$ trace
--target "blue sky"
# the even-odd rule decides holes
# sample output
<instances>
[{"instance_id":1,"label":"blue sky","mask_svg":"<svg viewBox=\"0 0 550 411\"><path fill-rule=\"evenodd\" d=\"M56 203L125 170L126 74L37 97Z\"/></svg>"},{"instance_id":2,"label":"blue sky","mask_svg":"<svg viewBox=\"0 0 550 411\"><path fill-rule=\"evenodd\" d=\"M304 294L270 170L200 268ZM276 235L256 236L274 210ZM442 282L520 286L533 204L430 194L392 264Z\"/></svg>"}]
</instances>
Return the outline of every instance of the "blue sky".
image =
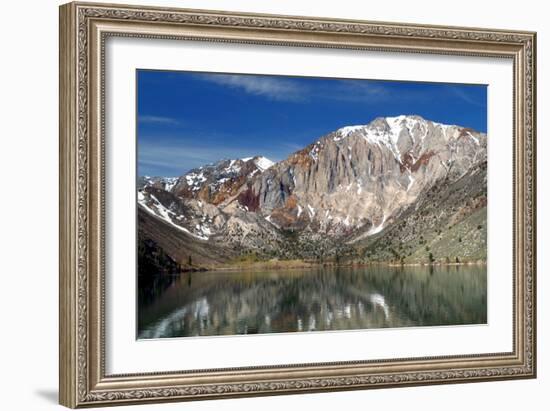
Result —
<instances>
[{"instance_id":1,"label":"blue sky","mask_svg":"<svg viewBox=\"0 0 550 411\"><path fill-rule=\"evenodd\" d=\"M279 161L328 133L346 125L367 124L377 117L405 114L417 114L434 121L470 127L486 133L487 124L487 87L483 85L335 79L303 77L244 75L165 71L137 70L137 115L138 175L179 176L193 168L225 158L238 158L263 155L275 161Z\"/></svg>"}]
</instances>

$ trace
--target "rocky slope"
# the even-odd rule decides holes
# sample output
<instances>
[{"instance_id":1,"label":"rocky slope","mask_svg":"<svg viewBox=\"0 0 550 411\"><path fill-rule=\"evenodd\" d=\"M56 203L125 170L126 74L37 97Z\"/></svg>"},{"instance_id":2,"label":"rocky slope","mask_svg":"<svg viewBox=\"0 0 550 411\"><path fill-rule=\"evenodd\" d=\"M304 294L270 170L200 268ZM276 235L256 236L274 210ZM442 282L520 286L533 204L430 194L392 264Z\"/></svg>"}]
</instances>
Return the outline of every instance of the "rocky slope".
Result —
<instances>
[{"instance_id":1,"label":"rocky slope","mask_svg":"<svg viewBox=\"0 0 550 411\"><path fill-rule=\"evenodd\" d=\"M464 175L455 180L444 178L422 193L415 203L402 212L384 231L372 236L366 236L359 231L348 239L348 255L353 259L359 257L361 261L392 261L398 263L427 263L431 262L448 263L486 261L487 224L487 184L486 161L475 165Z\"/></svg>"},{"instance_id":2,"label":"rocky slope","mask_svg":"<svg viewBox=\"0 0 550 411\"><path fill-rule=\"evenodd\" d=\"M464 127L438 124L415 115L385 118L378 118L366 125L345 127L328 134L280 162L274 163L263 157L221 161L195 169L176 179L144 178L138 189L139 208L164 230L168 228L186 241L198 242L204 251L211 248L227 258L240 253L253 253L263 258L304 258L321 260L344 257L349 259L412 262L446 259L483 259L486 239L485 228L487 143L485 134Z\"/></svg>"}]
</instances>

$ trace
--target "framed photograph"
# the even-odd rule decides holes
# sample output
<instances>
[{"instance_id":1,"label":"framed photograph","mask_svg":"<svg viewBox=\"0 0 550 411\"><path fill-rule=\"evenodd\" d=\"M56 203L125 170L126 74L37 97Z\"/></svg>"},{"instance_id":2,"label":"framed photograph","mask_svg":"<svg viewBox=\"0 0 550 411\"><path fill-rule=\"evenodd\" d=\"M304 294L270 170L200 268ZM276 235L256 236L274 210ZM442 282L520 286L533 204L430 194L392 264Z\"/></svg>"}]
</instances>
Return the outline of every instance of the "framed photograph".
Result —
<instances>
[{"instance_id":1,"label":"framed photograph","mask_svg":"<svg viewBox=\"0 0 550 411\"><path fill-rule=\"evenodd\" d=\"M60 404L71 407L203 399L526 378L536 377L535 209L536 77L536 35L528 32L98 4L72 3L60 7Z\"/></svg>"}]
</instances>

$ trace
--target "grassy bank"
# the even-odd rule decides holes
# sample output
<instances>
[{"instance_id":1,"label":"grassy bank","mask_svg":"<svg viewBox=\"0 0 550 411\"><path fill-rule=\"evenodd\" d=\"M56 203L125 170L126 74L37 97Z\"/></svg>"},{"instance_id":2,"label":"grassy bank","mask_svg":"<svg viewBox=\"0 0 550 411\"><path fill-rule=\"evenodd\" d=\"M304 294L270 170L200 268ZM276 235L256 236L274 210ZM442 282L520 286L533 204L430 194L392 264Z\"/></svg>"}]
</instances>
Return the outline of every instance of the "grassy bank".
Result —
<instances>
[{"instance_id":1,"label":"grassy bank","mask_svg":"<svg viewBox=\"0 0 550 411\"><path fill-rule=\"evenodd\" d=\"M297 259L293 260L284 260L273 259L269 260L250 261L250 260L228 262L227 264L215 265L208 267L209 270L223 270L227 271L242 270L271 269L287 269L320 267L321 265L316 263Z\"/></svg>"},{"instance_id":2,"label":"grassy bank","mask_svg":"<svg viewBox=\"0 0 550 411\"><path fill-rule=\"evenodd\" d=\"M206 267L195 267L185 271L237 271L244 270L248 271L255 270L277 270L307 268L338 267L363 267L386 266L394 267L449 266L461 266L486 265L486 261L481 260L464 262L445 262L437 261L430 263L426 262L416 263L409 263L401 264L393 261L359 262L345 262L341 263L329 262L320 263L312 261L306 261L297 259L289 260L285 260L271 259L273 260L251 261L233 261L226 264L218 265L213 265Z\"/></svg>"}]
</instances>

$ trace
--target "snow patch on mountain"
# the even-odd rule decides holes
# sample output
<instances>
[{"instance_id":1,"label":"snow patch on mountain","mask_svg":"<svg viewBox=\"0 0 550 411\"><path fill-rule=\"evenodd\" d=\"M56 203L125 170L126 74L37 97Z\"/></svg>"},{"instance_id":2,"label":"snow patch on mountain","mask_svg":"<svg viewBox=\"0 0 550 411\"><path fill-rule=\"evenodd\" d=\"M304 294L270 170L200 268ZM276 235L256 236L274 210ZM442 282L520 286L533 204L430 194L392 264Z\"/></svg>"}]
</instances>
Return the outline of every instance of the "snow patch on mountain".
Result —
<instances>
[{"instance_id":1,"label":"snow patch on mountain","mask_svg":"<svg viewBox=\"0 0 550 411\"><path fill-rule=\"evenodd\" d=\"M381 223L377 226L372 228L368 233L368 235L372 235L376 234L380 232L384 229L384 225L386 220L386 216L384 213Z\"/></svg>"},{"instance_id":2,"label":"snow patch on mountain","mask_svg":"<svg viewBox=\"0 0 550 411\"><path fill-rule=\"evenodd\" d=\"M182 216L177 216L174 212L165 207L154 195L149 195L150 200L152 200L152 207L148 205L147 198L141 191L138 194L138 202L147 212L169 224L174 227L184 232L201 240L208 240L209 237L204 230L202 235L193 233L188 229L173 222L172 217L179 219Z\"/></svg>"},{"instance_id":3,"label":"snow patch on mountain","mask_svg":"<svg viewBox=\"0 0 550 411\"><path fill-rule=\"evenodd\" d=\"M165 181L165 190L169 192L171 192L174 187L177 183L178 182L178 178L166 178Z\"/></svg>"},{"instance_id":4,"label":"snow patch on mountain","mask_svg":"<svg viewBox=\"0 0 550 411\"><path fill-rule=\"evenodd\" d=\"M475 142L475 144L479 146L480 144L479 139L474 136L473 135L472 133L468 132L467 133L471 139Z\"/></svg>"},{"instance_id":5,"label":"snow patch on mountain","mask_svg":"<svg viewBox=\"0 0 550 411\"><path fill-rule=\"evenodd\" d=\"M317 141L314 145L312 149L310 150L309 155L314 161L317 161L318 160L318 156L320 151L323 147L323 146L320 141Z\"/></svg>"},{"instance_id":6,"label":"snow patch on mountain","mask_svg":"<svg viewBox=\"0 0 550 411\"><path fill-rule=\"evenodd\" d=\"M446 141L454 135L451 133L459 128L454 125L449 125L430 121L415 115L399 115L401 116L378 118L369 124L363 125L356 125L343 127L335 131L332 140L338 143L352 135L359 136L363 138L366 143L389 149L400 164L403 164L402 155L406 153L401 153L398 147L398 142L401 135L406 130L407 135L411 138L413 146L422 143L428 134L430 123L433 127L442 129ZM315 144L310 153L310 155L316 162L321 148L321 140ZM477 145L480 145L479 139L469 132L468 134ZM351 161L351 152L349 152L348 157Z\"/></svg>"},{"instance_id":7,"label":"snow patch on mountain","mask_svg":"<svg viewBox=\"0 0 550 411\"><path fill-rule=\"evenodd\" d=\"M140 185L139 180L138 183L139 187L158 186L162 187L166 191L171 192L174 187L177 183L180 177L152 177L147 175L142 177L141 176L142 181Z\"/></svg>"},{"instance_id":8,"label":"snow patch on mountain","mask_svg":"<svg viewBox=\"0 0 550 411\"><path fill-rule=\"evenodd\" d=\"M229 166L224 169L224 171L227 173L239 173L241 169L241 166L238 164L237 163L238 160L232 159L234 160L230 160Z\"/></svg>"},{"instance_id":9,"label":"snow patch on mountain","mask_svg":"<svg viewBox=\"0 0 550 411\"><path fill-rule=\"evenodd\" d=\"M204 176L204 172L197 173L193 172L192 172L185 175L185 178L188 186L192 187L193 192L194 191L198 190L201 188L201 184L206 181L206 177Z\"/></svg>"},{"instance_id":10,"label":"snow patch on mountain","mask_svg":"<svg viewBox=\"0 0 550 411\"><path fill-rule=\"evenodd\" d=\"M349 136L350 134L362 129L367 126L363 125L356 125L354 126L348 126L341 128L337 131L338 135L333 138L334 141L339 141Z\"/></svg>"},{"instance_id":11,"label":"snow patch on mountain","mask_svg":"<svg viewBox=\"0 0 550 411\"><path fill-rule=\"evenodd\" d=\"M406 191L408 192L412 186L415 180L411 173L409 171L408 179L409 177L409 181Z\"/></svg>"},{"instance_id":12,"label":"snow patch on mountain","mask_svg":"<svg viewBox=\"0 0 550 411\"><path fill-rule=\"evenodd\" d=\"M254 163L259 170L263 172L273 166L276 163L271 160L263 156L259 156L259 157L254 158Z\"/></svg>"}]
</instances>

